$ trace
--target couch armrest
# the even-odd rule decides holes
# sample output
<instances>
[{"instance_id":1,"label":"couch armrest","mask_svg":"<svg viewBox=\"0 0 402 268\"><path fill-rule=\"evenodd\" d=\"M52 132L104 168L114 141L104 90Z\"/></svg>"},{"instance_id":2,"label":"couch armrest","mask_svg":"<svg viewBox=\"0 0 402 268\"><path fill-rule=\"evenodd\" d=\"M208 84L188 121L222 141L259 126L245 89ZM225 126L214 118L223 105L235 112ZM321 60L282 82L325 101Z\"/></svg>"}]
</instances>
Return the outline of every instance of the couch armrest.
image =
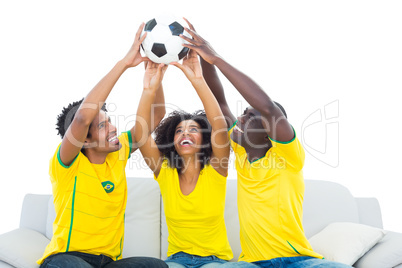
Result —
<instances>
[{"instance_id":1,"label":"couch armrest","mask_svg":"<svg viewBox=\"0 0 402 268\"><path fill-rule=\"evenodd\" d=\"M382 217L380 206L378 200L375 198L356 198L355 197L357 206L358 206L359 220L360 223L363 224L382 229L383 228Z\"/></svg>"},{"instance_id":2,"label":"couch armrest","mask_svg":"<svg viewBox=\"0 0 402 268\"><path fill-rule=\"evenodd\" d=\"M34 230L44 235L46 234L46 225L48 210L48 203L51 195L26 194L24 198L21 213L20 224L20 228L25 228Z\"/></svg>"},{"instance_id":3,"label":"couch armrest","mask_svg":"<svg viewBox=\"0 0 402 268\"><path fill-rule=\"evenodd\" d=\"M20 228L0 235L0 261L4 262L10 265L20 268L36 268L40 266L35 262L41 258L47 245L51 241L43 235L36 231L29 229L24 228Z\"/></svg>"},{"instance_id":4,"label":"couch armrest","mask_svg":"<svg viewBox=\"0 0 402 268\"><path fill-rule=\"evenodd\" d=\"M386 235L369 251L354 264L353 267L360 268L367 268L390 267L399 267L402 263L402 234L388 231Z\"/></svg>"}]
</instances>

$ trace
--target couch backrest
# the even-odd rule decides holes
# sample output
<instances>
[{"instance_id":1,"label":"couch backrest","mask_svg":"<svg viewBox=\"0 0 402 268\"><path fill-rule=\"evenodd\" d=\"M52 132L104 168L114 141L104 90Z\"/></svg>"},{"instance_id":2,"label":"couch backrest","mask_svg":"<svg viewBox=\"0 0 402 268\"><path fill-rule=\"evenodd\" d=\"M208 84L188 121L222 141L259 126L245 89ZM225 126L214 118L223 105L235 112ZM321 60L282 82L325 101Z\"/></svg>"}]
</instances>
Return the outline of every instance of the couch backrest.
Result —
<instances>
[{"instance_id":1,"label":"couch backrest","mask_svg":"<svg viewBox=\"0 0 402 268\"><path fill-rule=\"evenodd\" d=\"M337 183L327 181L313 180L305 180L305 191L303 209L303 224L306 237L309 238L323 229L330 223L335 222L346 222L359 223L359 219L358 208L355 199L347 188Z\"/></svg>"},{"instance_id":2,"label":"couch backrest","mask_svg":"<svg viewBox=\"0 0 402 268\"><path fill-rule=\"evenodd\" d=\"M38 233L46 234L47 219L48 213L48 205L50 198L51 200L51 195L26 194L24 198L21 212L20 223L20 228L26 228L34 230L40 232Z\"/></svg>"},{"instance_id":3,"label":"couch backrest","mask_svg":"<svg viewBox=\"0 0 402 268\"><path fill-rule=\"evenodd\" d=\"M161 198L158 183L152 178L127 178L128 196L125 218L125 234L123 252L123 257L140 256L148 256L160 258L161 246Z\"/></svg>"}]
</instances>

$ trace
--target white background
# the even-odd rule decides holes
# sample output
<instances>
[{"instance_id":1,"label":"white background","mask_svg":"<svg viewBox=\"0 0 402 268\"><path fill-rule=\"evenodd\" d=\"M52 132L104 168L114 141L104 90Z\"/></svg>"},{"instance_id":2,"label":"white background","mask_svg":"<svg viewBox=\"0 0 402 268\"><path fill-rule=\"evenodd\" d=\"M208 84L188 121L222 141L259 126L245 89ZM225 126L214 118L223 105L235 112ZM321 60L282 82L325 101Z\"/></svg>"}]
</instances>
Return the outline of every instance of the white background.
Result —
<instances>
[{"instance_id":1,"label":"white background","mask_svg":"<svg viewBox=\"0 0 402 268\"><path fill-rule=\"evenodd\" d=\"M229 62L250 76L262 86L270 96L286 108L289 119L306 149L305 179L329 180L343 184L356 196L373 196L379 199L382 210L385 229L402 232L401 156L402 146L400 139L402 131L401 123L402 55L402 5L400 1L250 1L123 1L78 0L63 1L2 1L0 5L0 73L1 155L0 234L18 227L23 196L28 193L49 194L51 189L48 173L48 162L60 141L55 129L56 117L64 106L85 96L89 91L128 51L140 23L164 12L187 17L194 25L199 33ZM121 132L132 127L142 89L143 66L125 72L108 99L111 118ZM194 90L180 71L170 65L165 76L164 87L168 105L190 111L203 108ZM247 105L231 85L222 77L229 102L234 114L239 114ZM151 176L149 170L142 164L140 155L134 155L127 170L127 176Z\"/></svg>"}]
</instances>

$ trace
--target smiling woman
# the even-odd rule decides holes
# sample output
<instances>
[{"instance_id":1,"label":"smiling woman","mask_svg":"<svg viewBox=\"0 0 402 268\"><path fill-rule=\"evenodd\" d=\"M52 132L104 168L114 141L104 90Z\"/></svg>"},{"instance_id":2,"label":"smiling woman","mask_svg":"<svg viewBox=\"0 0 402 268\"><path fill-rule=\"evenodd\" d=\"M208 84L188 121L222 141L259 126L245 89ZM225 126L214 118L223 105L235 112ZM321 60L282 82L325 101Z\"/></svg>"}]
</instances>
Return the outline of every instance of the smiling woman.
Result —
<instances>
[{"instance_id":1,"label":"smiling woman","mask_svg":"<svg viewBox=\"0 0 402 268\"><path fill-rule=\"evenodd\" d=\"M134 136L140 150L147 164L154 174L154 178L158 182L161 192L169 235L168 241L167 264L175 268L178 263L182 268L185 263L191 268L196 262L198 268L213 263L224 263L232 259L233 255L227 236L224 215L226 192L226 184L228 173L228 160L230 152L226 122L215 98L203 77L199 60L195 51L191 50L184 59L183 64L173 63L187 76L203 104L205 111L198 111L192 114L181 111L174 111L157 127L154 138L149 127L152 117L152 106L157 92L162 90L161 82L166 68L163 64L148 63L144 79L144 88L137 112L135 132Z\"/></svg>"}]
</instances>

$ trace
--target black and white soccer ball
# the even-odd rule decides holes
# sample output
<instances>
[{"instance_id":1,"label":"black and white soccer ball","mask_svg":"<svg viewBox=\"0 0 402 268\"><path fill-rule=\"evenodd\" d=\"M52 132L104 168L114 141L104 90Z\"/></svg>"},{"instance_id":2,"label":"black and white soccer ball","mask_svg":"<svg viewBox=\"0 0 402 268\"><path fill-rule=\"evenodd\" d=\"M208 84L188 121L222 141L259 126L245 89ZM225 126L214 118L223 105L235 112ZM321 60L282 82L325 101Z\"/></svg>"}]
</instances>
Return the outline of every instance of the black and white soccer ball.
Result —
<instances>
[{"instance_id":1,"label":"black and white soccer ball","mask_svg":"<svg viewBox=\"0 0 402 268\"><path fill-rule=\"evenodd\" d=\"M189 49L183 46L184 40L178 35L182 34L187 37L191 38L190 34L185 31L183 25L188 27L184 20L181 20L171 15L161 15L148 21L145 25L141 36L147 31L147 35L141 46L146 56L152 61L156 63L162 63L167 64L181 60L188 53Z\"/></svg>"}]
</instances>

